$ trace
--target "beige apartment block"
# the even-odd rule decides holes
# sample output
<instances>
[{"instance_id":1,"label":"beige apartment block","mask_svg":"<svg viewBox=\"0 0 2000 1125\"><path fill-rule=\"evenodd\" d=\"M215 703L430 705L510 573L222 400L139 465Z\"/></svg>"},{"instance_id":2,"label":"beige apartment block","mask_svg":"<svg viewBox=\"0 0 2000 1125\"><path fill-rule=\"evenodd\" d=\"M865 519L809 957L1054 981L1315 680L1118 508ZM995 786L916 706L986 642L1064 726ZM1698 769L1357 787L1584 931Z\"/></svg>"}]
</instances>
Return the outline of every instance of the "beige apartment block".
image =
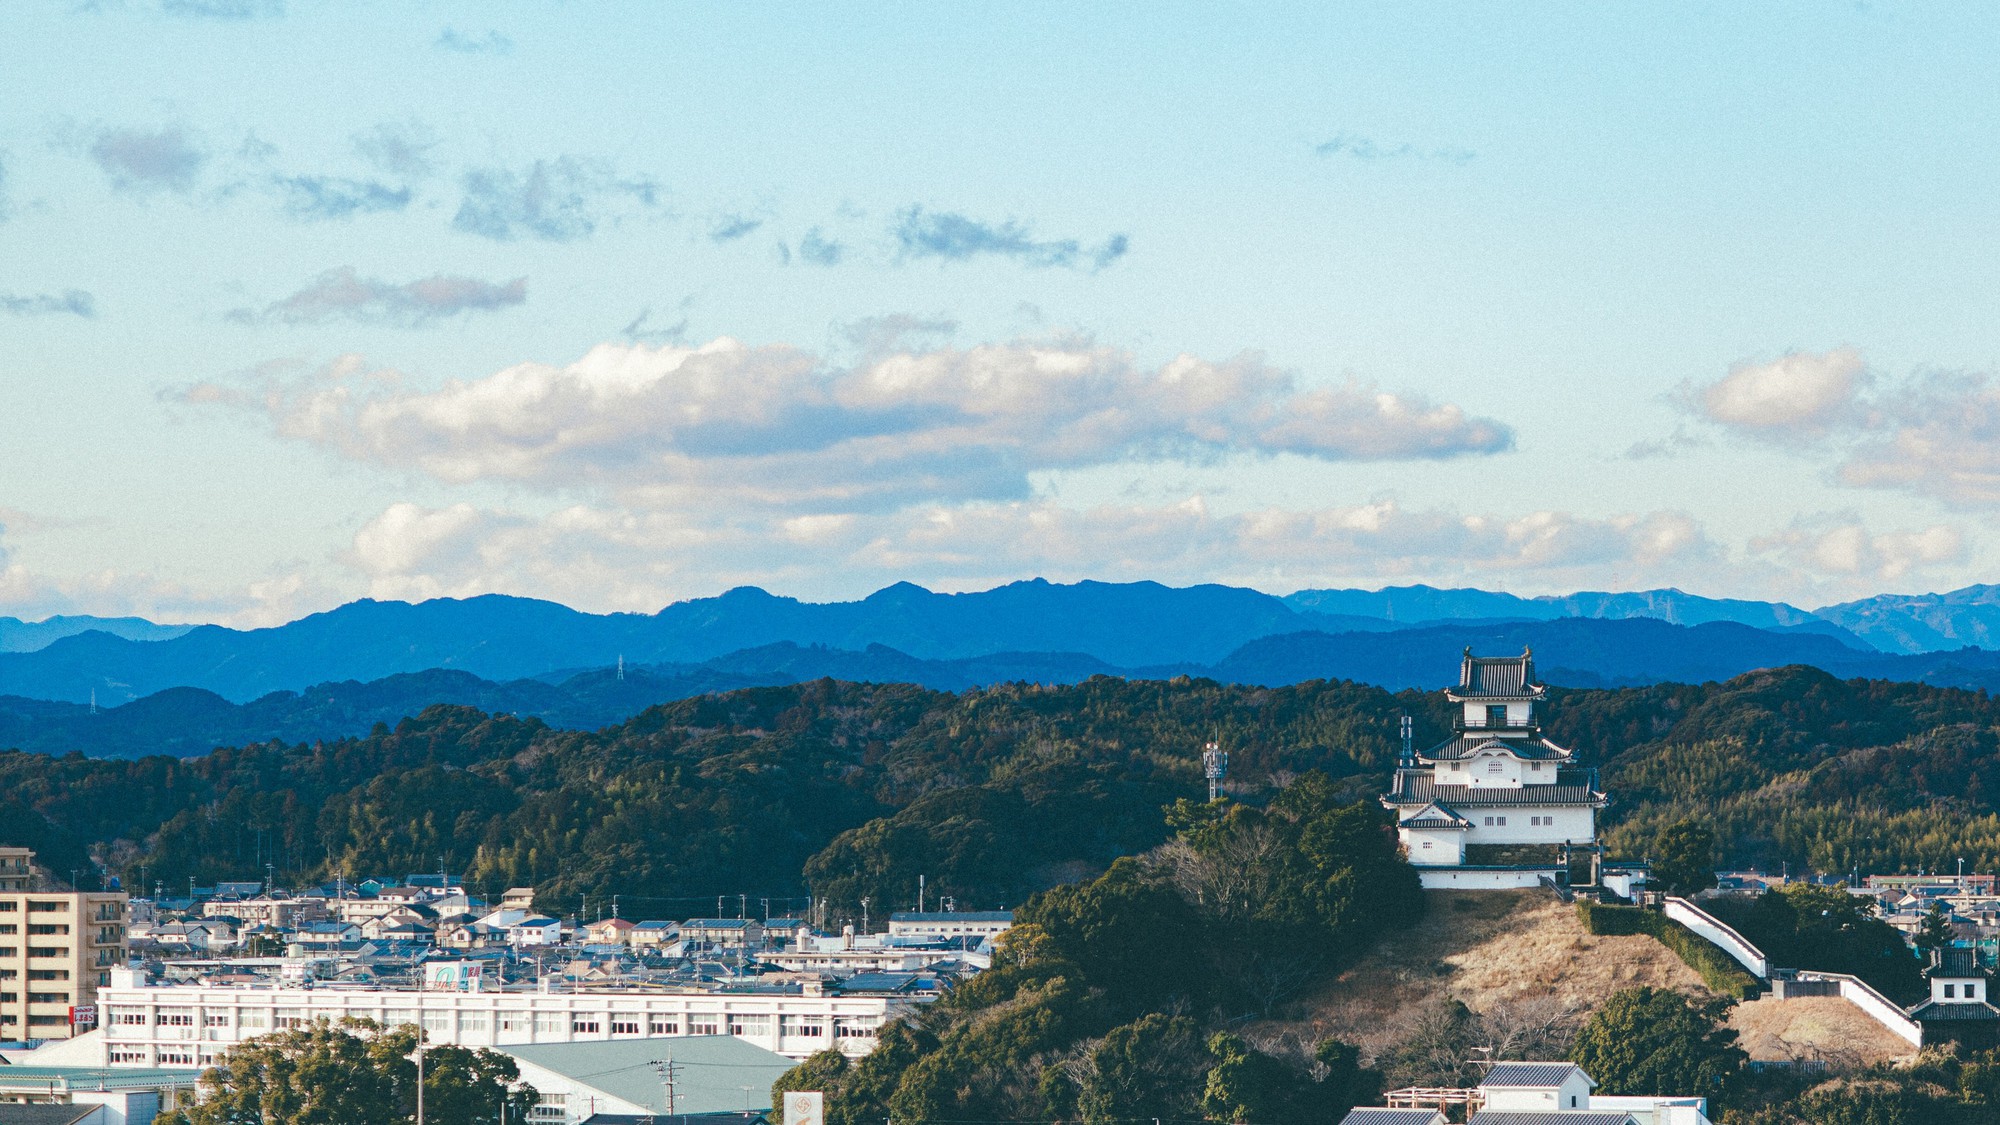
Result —
<instances>
[{"instance_id":1,"label":"beige apartment block","mask_svg":"<svg viewBox=\"0 0 2000 1125\"><path fill-rule=\"evenodd\" d=\"M127 963L127 896L124 892L80 893L64 888L34 863L34 852L25 848L0 846L0 1039L62 1039L96 1027L97 990L110 982L109 972Z\"/></svg>"}]
</instances>

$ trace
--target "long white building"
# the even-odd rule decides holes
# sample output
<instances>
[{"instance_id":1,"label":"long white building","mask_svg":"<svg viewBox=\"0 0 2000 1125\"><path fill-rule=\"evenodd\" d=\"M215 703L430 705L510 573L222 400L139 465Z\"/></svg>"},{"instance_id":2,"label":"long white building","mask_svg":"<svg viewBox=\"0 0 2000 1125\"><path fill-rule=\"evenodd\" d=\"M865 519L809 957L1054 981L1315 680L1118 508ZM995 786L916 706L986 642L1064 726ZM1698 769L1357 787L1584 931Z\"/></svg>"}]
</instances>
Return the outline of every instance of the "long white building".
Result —
<instances>
[{"instance_id":1,"label":"long white building","mask_svg":"<svg viewBox=\"0 0 2000 1125\"><path fill-rule=\"evenodd\" d=\"M808 981L800 991L596 991L553 993L530 991L423 991L341 987L148 985L136 971L120 970L99 994L107 1064L125 1067L210 1066L233 1044L278 1030L303 1026L316 1019L368 1018L387 1026L417 1024L431 1044L486 1046L603 1041L669 1036L730 1035L796 1060L832 1046L855 1058L873 1049L880 1026L912 1006L902 998L830 994Z\"/></svg>"}]
</instances>

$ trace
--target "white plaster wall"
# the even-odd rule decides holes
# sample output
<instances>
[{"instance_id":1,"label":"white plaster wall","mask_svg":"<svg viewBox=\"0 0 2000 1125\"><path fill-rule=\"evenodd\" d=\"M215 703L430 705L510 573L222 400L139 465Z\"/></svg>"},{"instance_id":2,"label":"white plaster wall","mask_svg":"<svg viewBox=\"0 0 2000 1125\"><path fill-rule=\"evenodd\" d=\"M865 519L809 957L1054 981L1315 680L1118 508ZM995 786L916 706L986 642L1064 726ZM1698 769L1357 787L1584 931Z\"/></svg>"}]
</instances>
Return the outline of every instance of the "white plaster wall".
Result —
<instances>
[{"instance_id":1,"label":"white plaster wall","mask_svg":"<svg viewBox=\"0 0 2000 1125\"><path fill-rule=\"evenodd\" d=\"M1419 866L1444 864L1455 865L1463 862L1463 837L1467 834L1459 830L1430 831L1399 829L1401 841L1407 852L1410 864Z\"/></svg>"},{"instance_id":2,"label":"white plaster wall","mask_svg":"<svg viewBox=\"0 0 2000 1125\"><path fill-rule=\"evenodd\" d=\"M1506 808L1458 809L1460 813L1472 822L1474 827L1463 834L1467 844L1515 844L1588 843L1594 840L1594 808L1564 806L1558 807L1511 806ZM1546 823L1537 826L1533 821L1539 817ZM1491 825L1485 823L1490 816L1497 822ZM1497 823L1503 816L1507 822L1504 826Z\"/></svg>"},{"instance_id":3,"label":"white plaster wall","mask_svg":"<svg viewBox=\"0 0 2000 1125\"><path fill-rule=\"evenodd\" d=\"M1474 789L1487 788L1519 789L1524 783L1525 763L1512 755L1498 752L1483 752L1465 763L1465 772L1455 776Z\"/></svg>"}]
</instances>

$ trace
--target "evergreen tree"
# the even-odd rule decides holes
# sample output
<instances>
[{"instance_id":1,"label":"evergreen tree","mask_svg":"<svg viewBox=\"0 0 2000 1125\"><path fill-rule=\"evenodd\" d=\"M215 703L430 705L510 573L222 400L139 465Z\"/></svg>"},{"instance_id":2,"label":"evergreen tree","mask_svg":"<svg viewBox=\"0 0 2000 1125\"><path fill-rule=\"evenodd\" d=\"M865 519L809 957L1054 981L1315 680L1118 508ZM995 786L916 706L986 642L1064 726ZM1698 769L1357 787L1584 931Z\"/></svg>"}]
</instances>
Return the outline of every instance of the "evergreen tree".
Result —
<instances>
[{"instance_id":1,"label":"evergreen tree","mask_svg":"<svg viewBox=\"0 0 2000 1125\"><path fill-rule=\"evenodd\" d=\"M1699 1005L1672 990L1638 987L1617 992L1589 1018L1572 1051L1570 1058L1592 1076L1604 1093L1615 1095L1678 1095L1723 1096L1736 1084L1747 1055L1735 1045L1736 1033L1722 1025L1728 1004L1722 1000Z\"/></svg>"},{"instance_id":2,"label":"evergreen tree","mask_svg":"<svg viewBox=\"0 0 2000 1125\"><path fill-rule=\"evenodd\" d=\"M1655 839L1652 854L1652 877L1672 895L1689 896L1717 885L1715 870L1715 835L1710 827L1693 819L1684 819L1664 827Z\"/></svg>"}]
</instances>

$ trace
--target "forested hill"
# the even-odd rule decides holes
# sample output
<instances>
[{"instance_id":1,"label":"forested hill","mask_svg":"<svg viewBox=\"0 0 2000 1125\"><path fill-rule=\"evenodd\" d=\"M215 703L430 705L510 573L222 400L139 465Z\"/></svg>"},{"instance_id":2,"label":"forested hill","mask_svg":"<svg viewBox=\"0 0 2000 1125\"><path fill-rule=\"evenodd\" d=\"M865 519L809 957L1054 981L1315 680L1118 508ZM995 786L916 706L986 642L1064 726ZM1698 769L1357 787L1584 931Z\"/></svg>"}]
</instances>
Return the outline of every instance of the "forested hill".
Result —
<instances>
[{"instance_id":1,"label":"forested hill","mask_svg":"<svg viewBox=\"0 0 2000 1125\"><path fill-rule=\"evenodd\" d=\"M1326 681L1266 690L1195 680L1133 682L1103 677L1064 687L1002 686L956 694L825 680L681 700L596 732L558 731L539 722L442 706L364 737L303 744L267 742L180 760L160 756L121 761L0 752L0 807L10 842L38 847L56 870L102 866L134 887L259 876L268 861L292 881L451 867L485 891L534 883L549 907L572 910L615 892L629 911L666 914L720 894L818 895L847 910L865 894L881 909L910 901L918 874L965 909L1013 902L1041 887L1087 875L1162 840L1161 806L1201 792L1197 750L1211 738L1231 748L1234 792L1254 802L1303 771L1322 770L1350 797L1372 798L1393 762L1397 715L1411 711L1421 740L1443 737L1442 696ZM1550 733L1604 769L1614 851L1642 856L1659 824L1689 814L1717 823L1727 863L1786 862L1828 870L2000 865L2000 706L1983 693L1834 677L1790 667L1709 685L1553 692Z\"/></svg>"}]
</instances>

